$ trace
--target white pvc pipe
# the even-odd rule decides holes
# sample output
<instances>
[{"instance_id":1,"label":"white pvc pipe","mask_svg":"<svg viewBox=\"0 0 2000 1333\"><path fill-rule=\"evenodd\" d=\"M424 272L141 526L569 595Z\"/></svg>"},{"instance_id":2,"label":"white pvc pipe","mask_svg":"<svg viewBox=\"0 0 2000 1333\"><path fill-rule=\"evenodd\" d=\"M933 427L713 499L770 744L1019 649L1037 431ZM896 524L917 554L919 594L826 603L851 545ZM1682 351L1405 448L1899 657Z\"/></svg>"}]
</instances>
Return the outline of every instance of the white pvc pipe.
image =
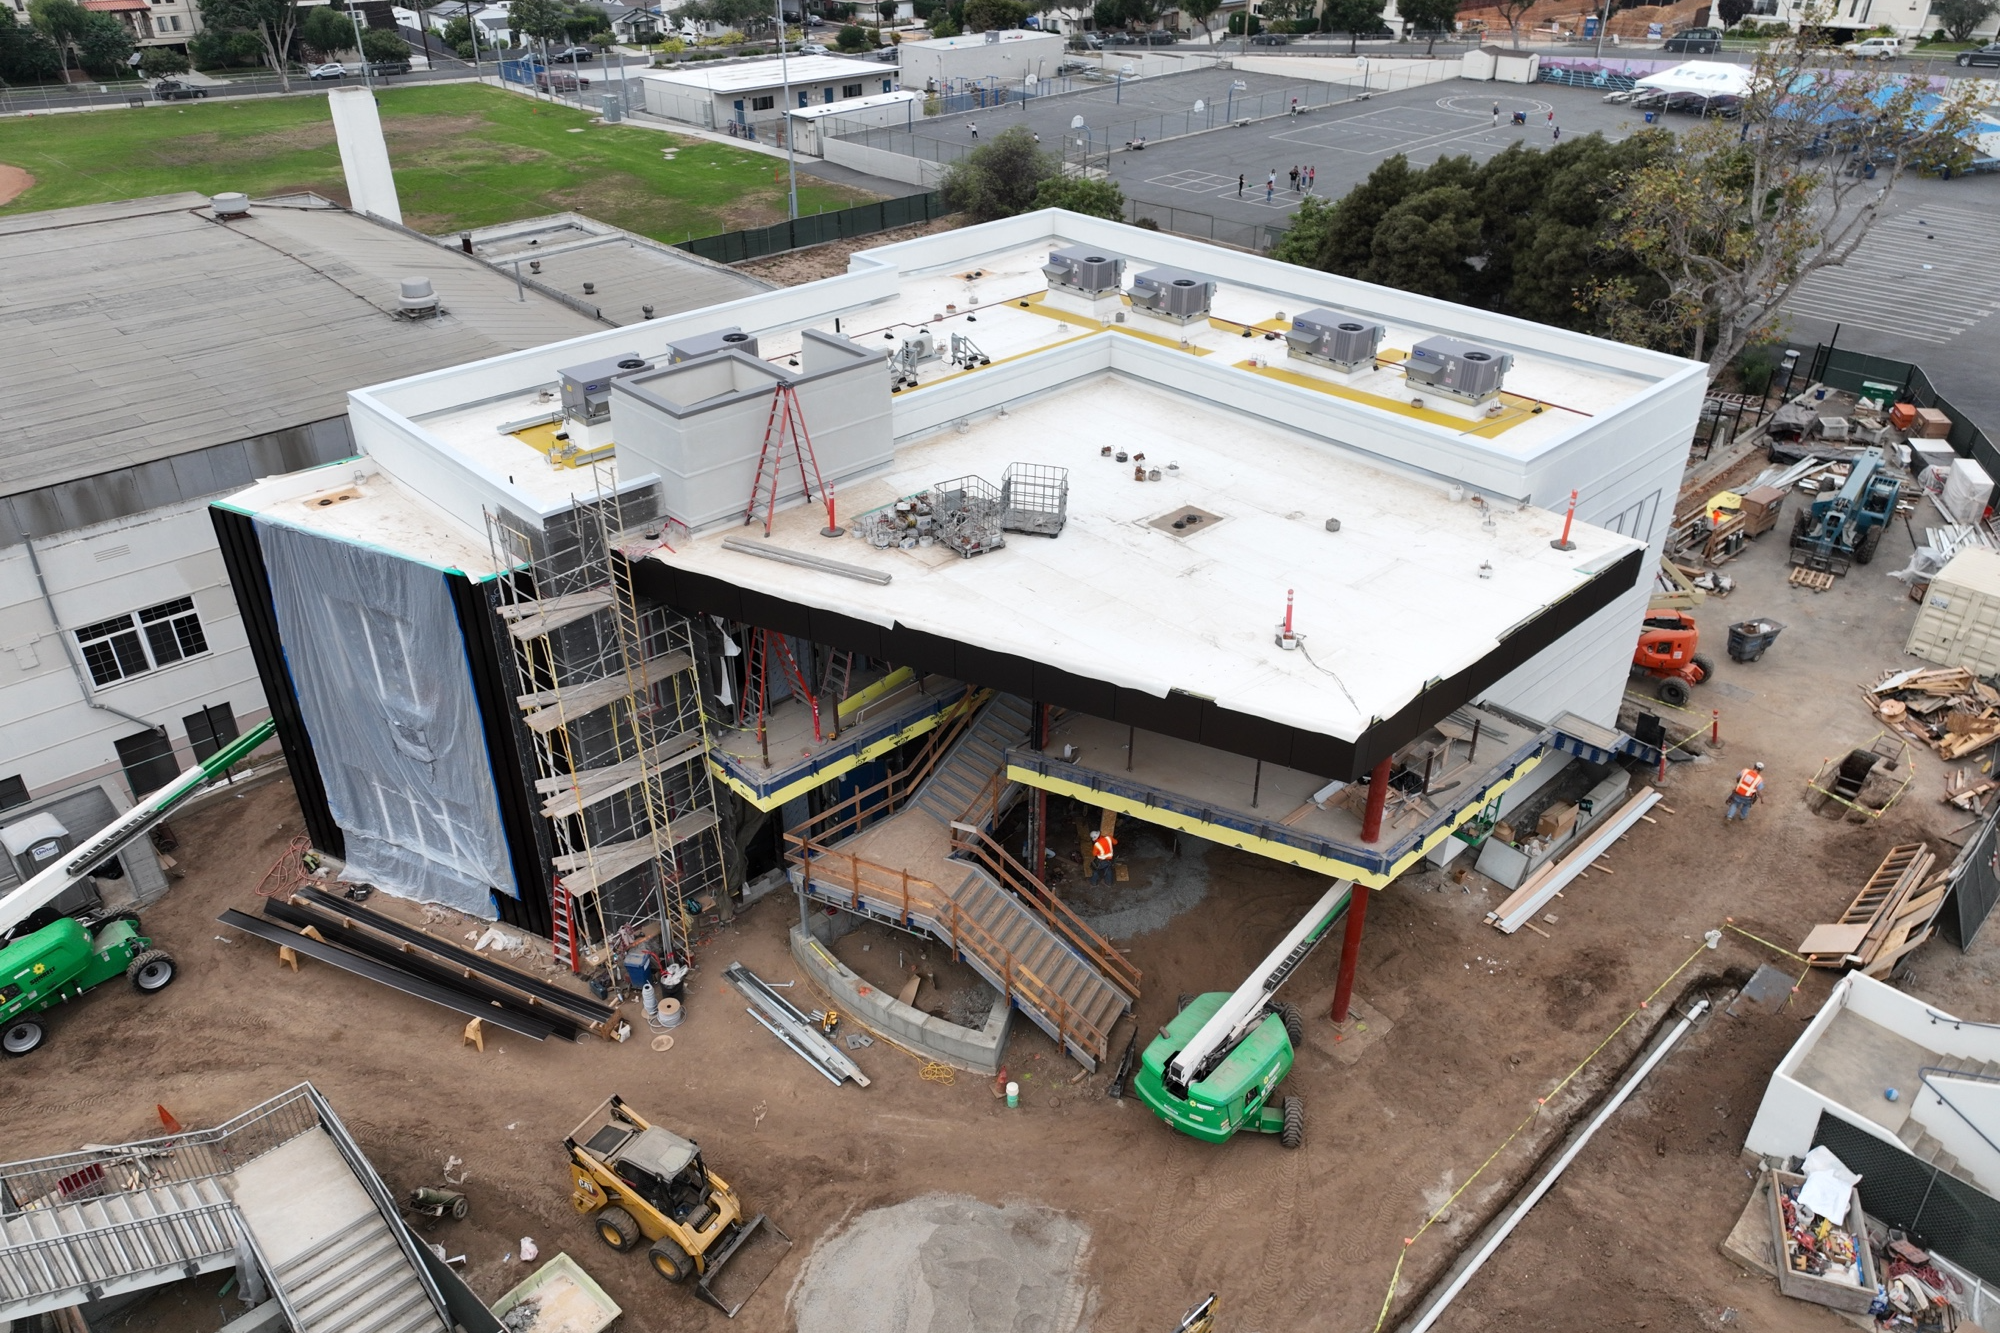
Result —
<instances>
[{"instance_id":1,"label":"white pvc pipe","mask_svg":"<svg viewBox=\"0 0 2000 1333\"><path fill-rule=\"evenodd\" d=\"M1410 1326L1407 1333L1426 1333L1456 1297L1541 1198L1550 1190L1570 1163L1583 1151L1599 1128L1614 1114L1657 1064L1704 1013L1709 1002L1702 999L1626 1081L1528 1194L1487 1240L1459 1274L1416 1323Z\"/></svg>"}]
</instances>

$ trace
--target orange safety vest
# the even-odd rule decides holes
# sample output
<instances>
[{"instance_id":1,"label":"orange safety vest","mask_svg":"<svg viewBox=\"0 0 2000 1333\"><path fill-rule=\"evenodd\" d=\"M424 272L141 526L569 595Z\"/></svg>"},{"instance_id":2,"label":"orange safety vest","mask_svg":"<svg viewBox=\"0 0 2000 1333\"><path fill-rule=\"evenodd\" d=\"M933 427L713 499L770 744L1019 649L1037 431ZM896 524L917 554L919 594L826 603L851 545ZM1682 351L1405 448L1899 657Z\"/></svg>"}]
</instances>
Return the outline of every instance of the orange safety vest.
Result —
<instances>
[{"instance_id":1,"label":"orange safety vest","mask_svg":"<svg viewBox=\"0 0 2000 1333\"><path fill-rule=\"evenodd\" d=\"M1751 797L1757 795L1763 782L1763 776L1754 769L1746 769L1741 774L1735 789L1735 795L1741 797Z\"/></svg>"},{"instance_id":2,"label":"orange safety vest","mask_svg":"<svg viewBox=\"0 0 2000 1333\"><path fill-rule=\"evenodd\" d=\"M1116 839L1107 834L1101 834L1093 841L1092 848L1095 859L1100 860L1109 860L1113 858L1113 853L1116 843Z\"/></svg>"}]
</instances>

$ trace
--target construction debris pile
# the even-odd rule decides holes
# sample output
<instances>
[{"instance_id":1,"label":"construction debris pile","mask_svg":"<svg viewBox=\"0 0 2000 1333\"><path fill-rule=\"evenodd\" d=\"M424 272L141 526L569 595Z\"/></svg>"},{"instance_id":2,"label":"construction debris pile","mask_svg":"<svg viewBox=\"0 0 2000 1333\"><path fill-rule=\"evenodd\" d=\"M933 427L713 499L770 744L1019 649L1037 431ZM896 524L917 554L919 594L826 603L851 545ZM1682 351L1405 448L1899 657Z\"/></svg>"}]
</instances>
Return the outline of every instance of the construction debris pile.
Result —
<instances>
[{"instance_id":1,"label":"construction debris pile","mask_svg":"<svg viewBox=\"0 0 2000 1333\"><path fill-rule=\"evenodd\" d=\"M1783 1186L1778 1201L1783 1221L1786 1264L1792 1271L1860 1285L1862 1279L1860 1255L1855 1236L1844 1226L1836 1224L1830 1217L1819 1215L1799 1199L1808 1182L1802 1181L1797 1184Z\"/></svg>"},{"instance_id":2,"label":"construction debris pile","mask_svg":"<svg viewBox=\"0 0 2000 1333\"><path fill-rule=\"evenodd\" d=\"M1961 1325L1958 1312L1951 1299L1964 1290L1954 1278L1938 1269L1931 1261L1930 1254L1893 1231L1878 1255L1884 1290L1871 1311L1879 1327L1919 1329L1926 1333L1950 1333Z\"/></svg>"},{"instance_id":3,"label":"construction debris pile","mask_svg":"<svg viewBox=\"0 0 2000 1333\"><path fill-rule=\"evenodd\" d=\"M1863 688L1870 709L1890 729L1929 746L1948 762L1962 759L2000 740L2000 690L1977 678L1968 668L1956 667L1902 669L1886 673L1875 685Z\"/></svg>"},{"instance_id":4,"label":"construction debris pile","mask_svg":"<svg viewBox=\"0 0 2000 1333\"><path fill-rule=\"evenodd\" d=\"M1836 922L1817 924L1797 949L1813 967L1843 969L1856 965L1867 975L1880 978L1889 975L1896 962L1929 939L1949 889L1950 869L1939 869L1936 856L1923 843L1895 845Z\"/></svg>"}]
</instances>

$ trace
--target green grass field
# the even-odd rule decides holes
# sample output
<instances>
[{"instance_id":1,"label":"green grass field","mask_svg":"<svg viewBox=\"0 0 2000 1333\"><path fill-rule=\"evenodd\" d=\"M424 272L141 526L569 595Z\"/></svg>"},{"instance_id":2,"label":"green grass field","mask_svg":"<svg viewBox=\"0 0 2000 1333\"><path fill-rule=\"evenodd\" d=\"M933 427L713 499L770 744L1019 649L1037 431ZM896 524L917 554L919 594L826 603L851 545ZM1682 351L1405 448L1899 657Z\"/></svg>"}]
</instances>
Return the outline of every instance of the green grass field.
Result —
<instances>
[{"instance_id":1,"label":"green grass field","mask_svg":"<svg viewBox=\"0 0 2000 1333\"><path fill-rule=\"evenodd\" d=\"M393 88L380 94L381 112L406 224L431 235L571 209L660 240L674 241L778 221L786 214L782 160L733 147L639 128L593 124L589 114L480 85ZM183 191L242 191L256 197L306 189L347 202L332 124L324 97L216 101L0 120L0 161L29 171L36 183L0 212L32 211ZM848 207L873 196L800 176L799 203L803 213Z\"/></svg>"}]
</instances>

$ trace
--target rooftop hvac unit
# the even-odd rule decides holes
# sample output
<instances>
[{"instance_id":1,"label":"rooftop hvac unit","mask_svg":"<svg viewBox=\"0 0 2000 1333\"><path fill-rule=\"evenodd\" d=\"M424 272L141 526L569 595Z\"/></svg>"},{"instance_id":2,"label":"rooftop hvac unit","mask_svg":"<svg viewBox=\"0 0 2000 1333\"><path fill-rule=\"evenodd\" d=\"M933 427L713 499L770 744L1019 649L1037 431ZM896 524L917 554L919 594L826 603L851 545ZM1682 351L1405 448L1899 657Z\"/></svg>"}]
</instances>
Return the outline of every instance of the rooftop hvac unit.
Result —
<instances>
[{"instance_id":1,"label":"rooftop hvac unit","mask_svg":"<svg viewBox=\"0 0 2000 1333\"><path fill-rule=\"evenodd\" d=\"M1440 336L1416 342L1404 366L1407 380L1425 387L1428 391L1471 404L1481 404L1497 396L1512 362L1511 354L1448 337Z\"/></svg>"},{"instance_id":2,"label":"rooftop hvac unit","mask_svg":"<svg viewBox=\"0 0 2000 1333\"><path fill-rule=\"evenodd\" d=\"M1134 308L1184 323L1207 316L1215 287L1214 282L1199 275L1176 269L1160 268L1136 275L1131 295Z\"/></svg>"},{"instance_id":3,"label":"rooftop hvac unit","mask_svg":"<svg viewBox=\"0 0 2000 1333\"><path fill-rule=\"evenodd\" d=\"M1286 335L1289 356L1322 362L1346 371L1372 367L1385 330L1383 325L1325 309L1313 309L1295 316Z\"/></svg>"},{"instance_id":4,"label":"rooftop hvac unit","mask_svg":"<svg viewBox=\"0 0 2000 1333\"><path fill-rule=\"evenodd\" d=\"M1051 286L1093 297L1119 291L1125 260L1085 247L1074 247L1053 252L1043 270Z\"/></svg>"},{"instance_id":5,"label":"rooftop hvac unit","mask_svg":"<svg viewBox=\"0 0 2000 1333\"><path fill-rule=\"evenodd\" d=\"M690 336L668 344L668 364L677 364L703 356L733 349L740 350L754 357L758 355L758 339L733 326L708 333Z\"/></svg>"},{"instance_id":6,"label":"rooftop hvac unit","mask_svg":"<svg viewBox=\"0 0 2000 1333\"><path fill-rule=\"evenodd\" d=\"M608 421L610 412L610 389L614 379L654 368L653 364L632 351L619 356L559 371L563 416L572 421L587 425Z\"/></svg>"}]
</instances>

